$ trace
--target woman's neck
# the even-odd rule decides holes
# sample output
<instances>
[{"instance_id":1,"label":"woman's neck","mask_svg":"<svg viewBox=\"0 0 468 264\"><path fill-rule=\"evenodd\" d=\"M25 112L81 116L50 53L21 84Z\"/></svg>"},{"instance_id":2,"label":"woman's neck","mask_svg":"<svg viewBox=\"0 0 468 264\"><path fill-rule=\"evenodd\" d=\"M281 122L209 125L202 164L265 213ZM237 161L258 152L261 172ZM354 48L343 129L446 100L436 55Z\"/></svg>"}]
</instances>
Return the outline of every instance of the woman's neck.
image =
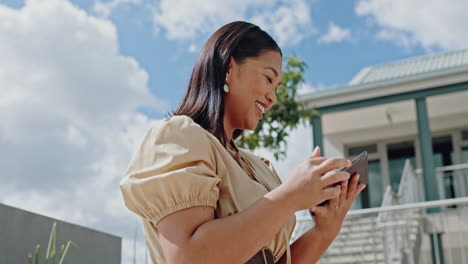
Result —
<instances>
[{"instance_id":1,"label":"woman's neck","mask_svg":"<svg viewBox=\"0 0 468 264\"><path fill-rule=\"evenodd\" d=\"M224 119L224 129L226 137L226 143L229 144L227 143L231 142L234 130L234 129L231 124L229 120L225 114Z\"/></svg>"}]
</instances>

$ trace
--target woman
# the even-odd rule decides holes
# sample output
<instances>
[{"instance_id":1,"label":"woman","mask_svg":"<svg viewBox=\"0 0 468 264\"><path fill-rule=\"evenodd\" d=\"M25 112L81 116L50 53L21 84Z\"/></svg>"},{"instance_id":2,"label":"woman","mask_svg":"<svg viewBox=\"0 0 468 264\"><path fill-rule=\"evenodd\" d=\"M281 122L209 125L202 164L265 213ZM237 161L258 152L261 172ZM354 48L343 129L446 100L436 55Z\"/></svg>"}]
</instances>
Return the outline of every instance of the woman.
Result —
<instances>
[{"instance_id":1,"label":"woman","mask_svg":"<svg viewBox=\"0 0 468 264\"><path fill-rule=\"evenodd\" d=\"M349 173L331 170L351 166L350 160L342 158L330 158L320 157L320 150L316 148L313 154L292 170L283 184L269 160L254 155L246 150L237 148L234 140L240 136L244 129L253 130L264 113L277 101L276 92L281 82L282 62L282 51L271 37L257 26L244 22L233 22L222 27L211 36L203 47L195 64L187 90L177 110L147 132L140 144L121 183L121 188L126 205L131 210L142 217L146 242L153 262L162 263L312 263L317 261L338 233L346 213L364 185L357 186L358 175L351 178ZM289 242L295 223L294 212L310 208L316 213L315 226L290 246ZM325 200L331 200L326 206L315 206Z\"/></svg>"}]
</instances>

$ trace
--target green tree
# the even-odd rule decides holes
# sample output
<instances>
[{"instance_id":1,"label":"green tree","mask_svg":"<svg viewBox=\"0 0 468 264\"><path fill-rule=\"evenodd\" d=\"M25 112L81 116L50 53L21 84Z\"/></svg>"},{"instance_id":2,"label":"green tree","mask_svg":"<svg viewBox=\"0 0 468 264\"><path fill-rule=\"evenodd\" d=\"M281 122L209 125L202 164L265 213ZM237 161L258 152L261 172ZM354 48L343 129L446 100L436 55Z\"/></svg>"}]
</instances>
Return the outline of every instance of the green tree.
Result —
<instances>
[{"instance_id":1,"label":"green tree","mask_svg":"<svg viewBox=\"0 0 468 264\"><path fill-rule=\"evenodd\" d=\"M298 102L296 97L298 88L304 81L303 75L307 66L300 57L287 57L285 69L282 74L282 82L278 90L277 95L278 102L270 110L266 112L254 131L245 131L243 136L238 139L237 144L241 147L253 150L260 147L268 149L272 151L276 160L284 159L286 157L287 143L287 138L290 132L296 128L301 122L305 124L311 124L312 117L319 114L317 110L313 109L308 109Z\"/></svg>"}]
</instances>

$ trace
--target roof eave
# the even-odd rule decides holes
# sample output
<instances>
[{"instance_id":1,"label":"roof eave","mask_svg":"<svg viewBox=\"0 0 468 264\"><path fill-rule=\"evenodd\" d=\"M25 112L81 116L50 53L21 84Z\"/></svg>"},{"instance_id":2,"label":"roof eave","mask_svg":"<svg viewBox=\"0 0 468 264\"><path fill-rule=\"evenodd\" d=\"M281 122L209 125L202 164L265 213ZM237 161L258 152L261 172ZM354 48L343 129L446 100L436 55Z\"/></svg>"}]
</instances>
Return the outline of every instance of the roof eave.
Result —
<instances>
[{"instance_id":1,"label":"roof eave","mask_svg":"<svg viewBox=\"0 0 468 264\"><path fill-rule=\"evenodd\" d=\"M359 100L348 98L350 100L346 100L346 96L355 94L357 92L362 92L364 94L374 90L380 90L386 87L395 86L424 81L428 80L432 80L451 75L463 73L468 73L468 65L446 69L437 71L427 72L395 79L384 80L380 81L361 84L349 85L339 87L300 95L296 98L300 103L318 108L353 102ZM395 92L391 89L387 89L387 92L376 97L360 98L361 99L369 99L401 93L402 91ZM343 99L338 103L327 102L327 99L339 96ZM419 90L429 89L433 87L420 87ZM450 84L449 82L444 85Z\"/></svg>"}]
</instances>

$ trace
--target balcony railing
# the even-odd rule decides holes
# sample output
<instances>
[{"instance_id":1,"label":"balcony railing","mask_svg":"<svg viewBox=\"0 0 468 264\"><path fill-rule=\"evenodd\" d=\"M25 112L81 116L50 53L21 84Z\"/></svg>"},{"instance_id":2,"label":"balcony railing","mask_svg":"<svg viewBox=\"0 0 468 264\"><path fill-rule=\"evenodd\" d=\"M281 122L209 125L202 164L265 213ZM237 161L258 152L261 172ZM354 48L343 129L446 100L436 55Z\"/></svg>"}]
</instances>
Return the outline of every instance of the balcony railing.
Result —
<instances>
[{"instance_id":1,"label":"balcony railing","mask_svg":"<svg viewBox=\"0 0 468 264\"><path fill-rule=\"evenodd\" d=\"M415 170L409 161L406 161L397 193L393 192L391 188L387 187L381 207L349 211L345 220L341 232L321 259L320 263L430 263L443 263L468 263L468 199L467 195L468 169L468 164L463 164L437 168L436 175L441 199L437 201L424 202L423 176L421 170ZM293 241L314 224L308 216L298 218L298 223L292 239Z\"/></svg>"},{"instance_id":2,"label":"balcony railing","mask_svg":"<svg viewBox=\"0 0 468 264\"><path fill-rule=\"evenodd\" d=\"M454 165L435 168L436 174L436 178L438 186L439 195L440 199L446 199L451 198L464 197L468 196L468 164L458 164ZM422 170L420 169L414 170L418 176L422 176Z\"/></svg>"},{"instance_id":3,"label":"balcony railing","mask_svg":"<svg viewBox=\"0 0 468 264\"><path fill-rule=\"evenodd\" d=\"M441 251L437 251L438 259L443 261L436 263L468 263L468 209L464 206L468 205L468 197L407 204L349 211L341 232L321 259L319 263L408 263L412 264L421 263L433 263L433 248L441 248ZM310 217L299 217L298 222L311 222ZM427 213L428 208L439 208L438 213ZM378 215L383 213L387 216L378 220ZM457 208L441 210L453 206Z\"/></svg>"}]
</instances>

